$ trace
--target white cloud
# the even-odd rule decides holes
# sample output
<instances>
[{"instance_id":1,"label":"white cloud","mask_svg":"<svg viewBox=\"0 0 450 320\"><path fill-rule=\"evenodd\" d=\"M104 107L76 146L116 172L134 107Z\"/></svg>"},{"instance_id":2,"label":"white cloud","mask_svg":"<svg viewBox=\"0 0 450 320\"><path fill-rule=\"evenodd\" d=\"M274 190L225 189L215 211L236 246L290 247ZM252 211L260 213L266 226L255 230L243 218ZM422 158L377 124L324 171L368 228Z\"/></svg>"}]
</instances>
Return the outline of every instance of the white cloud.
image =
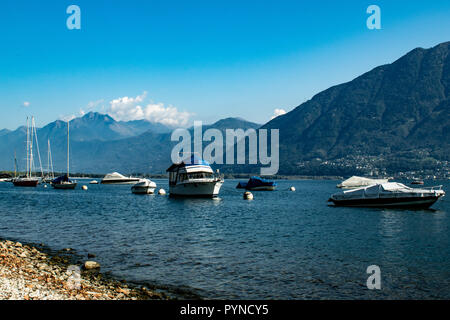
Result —
<instances>
[{"instance_id":1,"label":"white cloud","mask_svg":"<svg viewBox=\"0 0 450 320\"><path fill-rule=\"evenodd\" d=\"M88 112L100 109L102 113L106 113L118 121L123 121L140 120L144 119L156 123L161 123L165 125L175 127L179 126L183 127L188 125L190 117L194 115L192 113L179 111L177 108L171 105L166 106L162 103L145 102L147 96L147 92L143 92L142 94L135 97L120 97L109 102L109 106L105 107L103 99L89 102L86 107L80 108L78 113L70 115L61 115L58 119L65 121L69 121L75 118L83 116Z\"/></svg>"},{"instance_id":2,"label":"white cloud","mask_svg":"<svg viewBox=\"0 0 450 320\"><path fill-rule=\"evenodd\" d=\"M278 108L277 107L274 111L273 116L272 115L271 120L281 115L283 115L287 113L284 109Z\"/></svg>"},{"instance_id":3,"label":"white cloud","mask_svg":"<svg viewBox=\"0 0 450 320\"><path fill-rule=\"evenodd\" d=\"M73 114L71 115L61 115L59 116L59 120L61 120L67 122L72 120L76 118L77 116Z\"/></svg>"},{"instance_id":4,"label":"white cloud","mask_svg":"<svg viewBox=\"0 0 450 320\"><path fill-rule=\"evenodd\" d=\"M112 100L106 112L115 119L119 121L123 121L140 120L144 119L153 122L161 123L170 126L186 126L192 114L188 112L182 112L172 105L166 106L161 103L152 103L144 104L147 95L147 91L136 97L123 97Z\"/></svg>"},{"instance_id":5,"label":"white cloud","mask_svg":"<svg viewBox=\"0 0 450 320\"><path fill-rule=\"evenodd\" d=\"M23 102L22 106L25 107L29 107L30 106L30 102L26 101L24 102Z\"/></svg>"},{"instance_id":6,"label":"white cloud","mask_svg":"<svg viewBox=\"0 0 450 320\"><path fill-rule=\"evenodd\" d=\"M79 115L80 116L82 117L83 116L87 113L93 111L95 111L100 105L102 108L100 109L104 109L104 108L103 104L102 107L101 105L104 101L104 99L99 99L101 100L93 101L89 102L86 107L87 108L80 108Z\"/></svg>"}]
</instances>

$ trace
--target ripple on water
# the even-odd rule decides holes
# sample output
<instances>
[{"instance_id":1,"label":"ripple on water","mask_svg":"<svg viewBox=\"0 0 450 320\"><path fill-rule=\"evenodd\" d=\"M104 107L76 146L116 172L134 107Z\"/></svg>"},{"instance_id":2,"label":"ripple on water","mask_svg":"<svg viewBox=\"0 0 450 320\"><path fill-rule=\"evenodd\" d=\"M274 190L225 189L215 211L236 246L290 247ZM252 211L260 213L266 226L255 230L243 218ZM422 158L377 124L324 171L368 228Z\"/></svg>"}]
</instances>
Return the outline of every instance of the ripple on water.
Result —
<instances>
[{"instance_id":1,"label":"ripple on water","mask_svg":"<svg viewBox=\"0 0 450 320\"><path fill-rule=\"evenodd\" d=\"M336 191L336 181L280 181L277 192L255 192L255 201L242 201L242 191L234 188L238 181L226 180L218 200L198 199L173 199L159 195L139 196L131 194L129 186L91 185L88 191L77 190L67 192L50 188L18 189L7 183L0 183L0 198L2 205L0 212L0 237L47 244L54 249L73 247L81 254L94 253L105 271L130 280L158 285L209 298L250 299L321 299L450 298L449 202L446 198L435 205L436 211L420 211L342 208L328 207L325 200ZM373 264L379 265L382 272L382 291L368 291L365 285L367 278L366 267ZM158 186L168 190L167 180L156 180ZM287 191L292 184L297 192ZM449 183L445 182L445 190L450 190Z\"/></svg>"}]
</instances>

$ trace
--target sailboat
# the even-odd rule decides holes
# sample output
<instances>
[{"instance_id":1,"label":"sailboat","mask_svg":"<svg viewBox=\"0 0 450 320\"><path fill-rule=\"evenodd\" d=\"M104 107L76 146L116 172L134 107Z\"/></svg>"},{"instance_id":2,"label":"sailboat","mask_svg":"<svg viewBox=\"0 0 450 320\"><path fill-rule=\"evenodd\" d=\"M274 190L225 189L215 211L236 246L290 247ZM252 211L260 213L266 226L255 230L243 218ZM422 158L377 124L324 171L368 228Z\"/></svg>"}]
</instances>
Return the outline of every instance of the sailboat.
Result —
<instances>
[{"instance_id":1,"label":"sailboat","mask_svg":"<svg viewBox=\"0 0 450 320\"><path fill-rule=\"evenodd\" d=\"M53 180L52 182L52 186L56 189L75 189L77 183L70 180L69 175L69 120L67 123L67 174L59 177Z\"/></svg>"},{"instance_id":2,"label":"sailboat","mask_svg":"<svg viewBox=\"0 0 450 320\"><path fill-rule=\"evenodd\" d=\"M48 157L47 170L47 174L43 181L46 183L50 183L55 179L54 174L51 149L50 142L50 141L48 138L48 154L47 159Z\"/></svg>"},{"instance_id":3,"label":"sailboat","mask_svg":"<svg viewBox=\"0 0 450 320\"><path fill-rule=\"evenodd\" d=\"M13 185L19 187L36 187L41 179L32 176L33 166L34 166L33 149L33 138L36 137L36 145L38 149L39 161L40 159L38 143L34 120L34 117L32 117L31 122L31 131L30 128L30 124L27 116L27 168L26 175L21 177L15 177L12 181ZM15 168L16 166L16 160L15 162ZM42 164L41 166L41 172L42 170Z\"/></svg>"}]
</instances>

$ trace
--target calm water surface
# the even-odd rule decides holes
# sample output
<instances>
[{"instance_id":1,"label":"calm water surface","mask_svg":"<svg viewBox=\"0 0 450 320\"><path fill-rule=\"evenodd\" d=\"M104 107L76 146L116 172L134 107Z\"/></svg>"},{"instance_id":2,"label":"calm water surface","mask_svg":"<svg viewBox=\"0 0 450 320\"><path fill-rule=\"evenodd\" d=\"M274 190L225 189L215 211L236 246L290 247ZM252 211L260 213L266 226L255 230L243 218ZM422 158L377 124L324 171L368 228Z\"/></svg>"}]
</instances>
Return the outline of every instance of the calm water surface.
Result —
<instances>
[{"instance_id":1,"label":"calm water surface","mask_svg":"<svg viewBox=\"0 0 450 320\"><path fill-rule=\"evenodd\" d=\"M276 192L254 192L255 201L242 201L242 190L235 189L238 180L226 180L218 200L188 199L180 200L158 195L141 196L131 194L129 186L88 185L88 191L82 191L80 187L74 191L54 190L50 188L23 189L13 187L11 183L0 183L0 237L26 242L43 243L56 250L68 247L75 248L79 254L94 253L103 270L129 281L172 287L179 287L205 298L254 299L345 299L450 298L450 205L448 196L434 205L434 210L409 210L342 208L329 207L325 201L336 191L337 181L280 181ZM374 264L381 267L382 289L378 291L368 290L366 268ZM158 186L168 190L167 180L155 180ZM445 191L450 192L450 183L446 181L432 184L444 184ZM295 186L297 192L288 192L289 186Z\"/></svg>"}]
</instances>

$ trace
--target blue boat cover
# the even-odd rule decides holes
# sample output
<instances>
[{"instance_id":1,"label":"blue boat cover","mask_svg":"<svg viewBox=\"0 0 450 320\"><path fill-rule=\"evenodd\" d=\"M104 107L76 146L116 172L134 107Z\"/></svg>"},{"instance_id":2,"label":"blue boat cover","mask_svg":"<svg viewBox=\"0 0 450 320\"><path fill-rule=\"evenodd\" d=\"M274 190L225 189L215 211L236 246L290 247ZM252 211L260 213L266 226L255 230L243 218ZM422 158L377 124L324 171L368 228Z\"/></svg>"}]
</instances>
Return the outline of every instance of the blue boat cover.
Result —
<instances>
[{"instance_id":1,"label":"blue boat cover","mask_svg":"<svg viewBox=\"0 0 450 320\"><path fill-rule=\"evenodd\" d=\"M200 158L193 154L191 156L185 159L180 163L174 163L165 171L169 172L173 172L177 171L178 168L182 167L186 167L195 165L199 165L210 166L210 164L206 161Z\"/></svg>"},{"instance_id":2,"label":"blue boat cover","mask_svg":"<svg viewBox=\"0 0 450 320\"><path fill-rule=\"evenodd\" d=\"M66 173L65 175L63 175L59 177L58 177L53 180L52 181L53 184L58 184L62 182L71 182Z\"/></svg>"},{"instance_id":3,"label":"blue boat cover","mask_svg":"<svg viewBox=\"0 0 450 320\"><path fill-rule=\"evenodd\" d=\"M209 166L210 164L206 161L200 158L194 154L193 154L188 158L187 158L182 162L186 165L204 165Z\"/></svg>"},{"instance_id":4,"label":"blue boat cover","mask_svg":"<svg viewBox=\"0 0 450 320\"><path fill-rule=\"evenodd\" d=\"M236 187L236 188L241 189L245 189L247 186L247 182L239 182L237 186Z\"/></svg>"},{"instance_id":5,"label":"blue boat cover","mask_svg":"<svg viewBox=\"0 0 450 320\"><path fill-rule=\"evenodd\" d=\"M239 182L239 183L236 188L240 188L251 189L256 187L267 186L276 186L276 183L272 181L260 178L261 177L254 176L250 178L248 182Z\"/></svg>"}]
</instances>

